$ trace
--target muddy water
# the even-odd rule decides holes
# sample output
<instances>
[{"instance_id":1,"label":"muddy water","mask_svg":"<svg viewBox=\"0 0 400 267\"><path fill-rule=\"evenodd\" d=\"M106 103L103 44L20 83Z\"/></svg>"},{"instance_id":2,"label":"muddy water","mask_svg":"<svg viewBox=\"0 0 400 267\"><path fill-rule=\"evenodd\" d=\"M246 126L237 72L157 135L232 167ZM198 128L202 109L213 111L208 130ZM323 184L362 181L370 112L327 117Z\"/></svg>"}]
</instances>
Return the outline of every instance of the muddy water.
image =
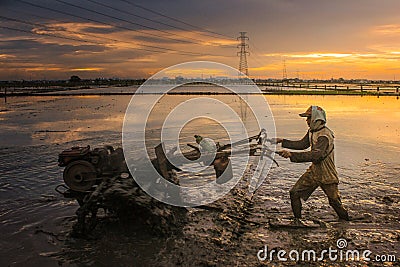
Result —
<instances>
[{"instance_id":1,"label":"muddy water","mask_svg":"<svg viewBox=\"0 0 400 267\"><path fill-rule=\"evenodd\" d=\"M0 103L0 234L0 265L30 266L81 265L176 265L212 265L218 262L230 265L255 265L259 263L255 253L265 245L274 248L324 249L335 245L337 238L345 238L352 249L369 249L375 254L395 254L399 259L400 239L400 191L399 187L400 167L400 102L394 98L349 96L266 96L274 115L278 136L290 138L300 138L306 133L306 124L297 114L312 104L322 105L328 112L328 124L336 135L336 160L341 182L339 186L343 201L351 215L364 217L358 221L339 223L319 188L304 205L304 217L323 221L327 227L314 230L272 230L268 228L268 220L276 217L285 218L291 216L288 191L309 164L292 164L279 157L280 168L274 167L253 199L254 203L246 219L258 223L246 226L241 236L224 245L213 241L218 236L218 212L191 209L189 221L181 236L165 238L156 237L132 224L132 229L122 228L117 223L105 222L103 235L93 240L82 240L69 237L69 233L75 220L76 203L62 198L52 189L62 182L62 170L57 165L57 156L59 152L74 145L90 145L94 147L109 144L119 146L121 142L121 130L124 113L130 97L122 96L68 96L62 97L42 97L8 98L6 103ZM193 132L224 141L227 133L217 127L198 127L201 122L194 122L182 130L182 143L192 142ZM178 103L192 96L168 96L167 103ZM240 109L232 96L216 96ZM156 127L150 137L149 146L158 142ZM248 118L249 129L256 131L252 119Z\"/></svg>"}]
</instances>

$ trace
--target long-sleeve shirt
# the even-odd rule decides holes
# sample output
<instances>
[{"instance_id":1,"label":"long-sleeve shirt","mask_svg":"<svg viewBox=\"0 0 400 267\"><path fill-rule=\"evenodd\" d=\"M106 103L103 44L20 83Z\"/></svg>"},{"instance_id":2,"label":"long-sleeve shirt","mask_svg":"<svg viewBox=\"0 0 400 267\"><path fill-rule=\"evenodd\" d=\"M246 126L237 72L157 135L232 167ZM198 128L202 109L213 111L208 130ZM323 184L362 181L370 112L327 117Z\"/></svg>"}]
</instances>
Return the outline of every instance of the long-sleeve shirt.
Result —
<instances>
[{"instance_id":1,"label":"long-sleeve shirt","mask_svg":"<svg viewBox=\"0 0 400 267\"><path fill-rule=\"evenodd\" d=\"M300 152L291 152L290 160L293 162L308 162L319 163L328 155L329 151L327 151L329 144L329 139L325 136L321 136L317 138L317 143L312 147L310 151ZM309 132L300 140L294 141L283 139L282 147L290 149L299 150L306 149L310 147L310 143Z\"/></svg>"},{"instance_id":2,"label":"long-sleeve shirt","mask_svg":"<svg viewBox=\"0 0 400 267\"><path fill-rule=\"evenodd\" d=\"M334 156L334 133L327 127L325 126L314 132L309 131L301 140L296 141L292 141L284 139L282 143L282 147L298 150L302 150L311 147L311 151L291 152L290 160L293 162L313 162L309 168L315 180L323 184L331 184L338 183L339 181L335 165Z\"/></svg>"}]
</instances>

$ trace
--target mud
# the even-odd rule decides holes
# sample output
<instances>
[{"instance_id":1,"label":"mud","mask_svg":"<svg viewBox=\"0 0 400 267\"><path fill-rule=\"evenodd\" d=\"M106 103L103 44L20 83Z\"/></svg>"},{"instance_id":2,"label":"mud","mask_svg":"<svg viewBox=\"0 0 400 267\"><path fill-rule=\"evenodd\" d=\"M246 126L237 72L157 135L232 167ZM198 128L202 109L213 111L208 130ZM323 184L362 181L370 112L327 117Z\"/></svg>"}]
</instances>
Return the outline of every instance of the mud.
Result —
<instances>
[{"instance_id":1,"label":"mud","mask_svg":"<svg viewBox=\"0 0 400 267\"><path fill-rule=\"evenodd\" d=\"M285 189L289 184L285 181L274 181L270 180L265 182L256 193L250 202L246 196L246 189L243 182L234 190L223 199L211 205L219 209L211 210L191 209L188 216L188 221L183 230L183 237L173 237L173 243L168 248L168 253L160 253L157 260L164 266L182 265L187 266L244 266L273 265L294 266L300 263L306 266L335 266L350 265L346 262L331 262L327 256L323 262L298 262L294 261L282 262L277 260L276 255L273 261L260 261L257 257L257 252L267 244L269 251L283 249L287 251L294 249L300 250L313 249L318 253L330 247L337 249L337 239L344 238L347 242L348 246L342 250L371 250L374 255L398 255L400 245L399 214L398 214L400 194L391 195L394 201L388 201L386 197L382 196L385 200L376 205L354 205L359 195L344 194L345 202L354 220L349 222L339 221L323 195L322 191L318 190L304 206L304 218L311 220L321 225L318 229L287 229L271 228L268 222L277 218L291 219L291 214L289 197ZM290 177L294 173L286 169L274 168L271 177ZM351 261L351 266L382 266L379 262L360 261ZM393 265L398 266L400 262L397 260Z\"/></svg>"},{"instance_id":2,"label":"mud","mask_svg":"<svg viewBox=\"0 0 400 267\"><path fill-rule=\"evenodd\" d=\"M248 196L245 179L238 186L222 199L205 207L188 209L184 223L166 235L155 234L142 220L122 221L101 211L98 214L99 220L90 238L75 238L70 235L77 220L75 213L79 206L75 201L66 199L54 192L54 187L62 182L62 169L57 166L57 156L60 151L75 145L91 145L95 147L105 145L120 146L120 132L124 110L129 100L125 97L110 96L106 97L52 97L17 99L9 98L7 105L1 104L0 175L0 266L171 266L257 266L261 265L346 266L399 266L400 250L400 190L399 145L400 131L398 103L389 99L360 97L288 97L276 96L269 99L276 120L278 136L291 138L302 137L306 130L305 124L296 114L311 103L323 105L328 112L328 123L336 134L336 160L340 181L339 187L344 205L348 208L350 215L359 219L348 222L338 221L322 191L318 188L303 206L304 218L322 223L319 229L271 229L268 223L271 219L291 217L290 203L288 191L309 164L293 164L284 159L278 158L279 168L273 167L262 185L252 198ZM371 250L373 255L396 255L397 261L384 263L358 261L344 262L280 262L258 261L257 252L267 244L269 250L313 249L319 251L335 246L339 238L347 239L348 249ZM249 177L254 167L250 167L245 177ZM352 116L345 114L343 110L352 110ZM212 167L208 173L213 173Z\"/></svg>"}]
</instances>

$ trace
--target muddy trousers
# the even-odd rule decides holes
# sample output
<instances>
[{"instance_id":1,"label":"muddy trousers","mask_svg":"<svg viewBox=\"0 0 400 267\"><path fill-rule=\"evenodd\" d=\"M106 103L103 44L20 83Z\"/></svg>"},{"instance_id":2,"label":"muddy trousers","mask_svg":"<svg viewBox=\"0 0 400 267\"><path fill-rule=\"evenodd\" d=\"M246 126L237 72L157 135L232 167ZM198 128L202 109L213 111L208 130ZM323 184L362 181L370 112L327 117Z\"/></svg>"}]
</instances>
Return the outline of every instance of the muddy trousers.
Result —
<instances>
[{"instance_id":1,"label":"muddy trousers","mask_svg":"<svg viewBox=\"0 0 400 267\"><path fill-rule=\"evenodd\" d=\"M328 198L330 206L335 210L340 219L349 220L348 212L342 205L338 189L338 184L320 184L315 181L310 175L307 171L295 184L290 191L291 206L295 218L301 218L302 203L301 200L302 198L305 202L315 190L320 186Z\"/></svg>"}]
</instances>

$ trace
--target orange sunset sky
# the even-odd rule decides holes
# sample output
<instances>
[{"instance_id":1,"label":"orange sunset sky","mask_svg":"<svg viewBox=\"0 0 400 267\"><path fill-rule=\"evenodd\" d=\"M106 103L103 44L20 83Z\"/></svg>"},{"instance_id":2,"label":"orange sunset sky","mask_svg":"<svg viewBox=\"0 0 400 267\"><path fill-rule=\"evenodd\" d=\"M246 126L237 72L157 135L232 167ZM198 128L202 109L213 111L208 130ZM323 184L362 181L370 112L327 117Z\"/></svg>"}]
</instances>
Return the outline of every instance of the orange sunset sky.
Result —
<instances>
[{"instance_id":1,"label":"orange sunset sky","mask_svg":"<svg viewBox=\"0 0 400 267\"><path fill-rule=\"evenodd\" d=\"M306 0L155 0L144 1L124 0L7 0L0 2L0 80L35 79L68 79L72 74L85 78L110 77L129 78L147 78L164 68L183 62L201 60L220 62L237 68L239 64L237 37L240 31L245 31L250 40L248 61L249 75L253 78L282 78L283 61L286 65L287 78L320 79L340 78L400 80L400 0L354 0L350 1Z\"/></svg>"}]
</instances>

